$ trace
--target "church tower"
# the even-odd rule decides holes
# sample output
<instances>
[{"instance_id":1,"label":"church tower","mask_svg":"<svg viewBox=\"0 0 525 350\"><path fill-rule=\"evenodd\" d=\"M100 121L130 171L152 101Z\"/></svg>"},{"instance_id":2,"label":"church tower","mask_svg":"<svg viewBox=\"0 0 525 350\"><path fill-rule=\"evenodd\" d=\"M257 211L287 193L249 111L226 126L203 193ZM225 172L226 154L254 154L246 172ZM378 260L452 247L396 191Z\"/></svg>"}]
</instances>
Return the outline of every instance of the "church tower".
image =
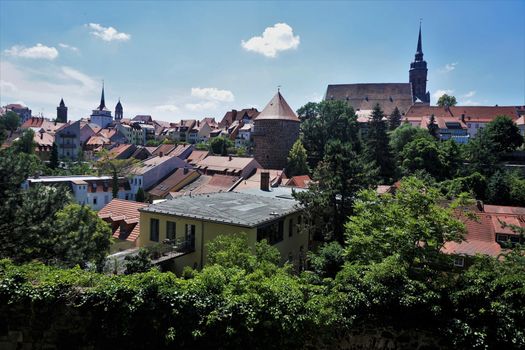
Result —
<instances>
[{"instance_id":1,"label":"church tower","mask_svg":"<svg viewBox=\"0 0 525 350\"><path fill-rule=\"evenodd\" d=\"M66 107L64 102L62 98L61 100L58 107L57 108L57 114L56 121L62 123L67 123L67 118L68 108Z\"/></svg>"},{"instance_id":2,"label":"church tower","mask_svg":"<svg viewBox=\"0 0 525 350\"><path fill-rule=\"evenodd\" d=\"M110 124L111 124L113 120L112 118L111 111L106 108L105 102L104 89L104 85L102 85L102 90L100 103L98 107L92 111L90 118L90 122L96 124L102 128L106 128Z\"/></svg>"},{"instance_id":3,"label":"church tower","mask_svg":"<svg viewBox=\"0 0 525 350\"><path fill-rule=\"evenodd\" d=\"M120 121L123 117L123 108L121 103L119 98L119 100L116 106L115 107L115 121Z\"/></svg>"},{"instance_id":4,"label":"church tower","mask_svg":"<svg viewBox=\"0 0 525 350\"><path fill-rule=\"evenodd\" d=\"M430 94L426 89L428 68L427 70L427 62L423 58L422 44L421 33L421 24L420 24L418 40L417 46L417 50L415 56L415 60L410 65L409 76L409 80L412 86L412 91L414 102L418 100L424 103L430 103Z\"/></svg>"}]
</instances>

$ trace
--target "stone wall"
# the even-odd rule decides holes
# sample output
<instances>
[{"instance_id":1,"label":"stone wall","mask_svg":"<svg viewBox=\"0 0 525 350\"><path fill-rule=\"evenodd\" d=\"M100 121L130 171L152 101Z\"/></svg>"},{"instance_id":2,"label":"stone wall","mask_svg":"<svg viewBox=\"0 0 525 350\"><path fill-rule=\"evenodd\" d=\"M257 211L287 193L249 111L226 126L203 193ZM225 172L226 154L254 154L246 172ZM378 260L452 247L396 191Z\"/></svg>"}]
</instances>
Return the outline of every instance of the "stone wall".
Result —
<instances>
[{"instance_id":1,"label":"stone wall","mask_svg":"<svg viewBox=\"0 0 525 350\"><path fill-rule=\"evenodd\" d=\"M293 145L299 136L299 122L287 120L270 119L254 120L254 131L252 135L254 140L254 157L264 169L282 169L286 167L288 154Z\"/></svg>"}]
</instances>

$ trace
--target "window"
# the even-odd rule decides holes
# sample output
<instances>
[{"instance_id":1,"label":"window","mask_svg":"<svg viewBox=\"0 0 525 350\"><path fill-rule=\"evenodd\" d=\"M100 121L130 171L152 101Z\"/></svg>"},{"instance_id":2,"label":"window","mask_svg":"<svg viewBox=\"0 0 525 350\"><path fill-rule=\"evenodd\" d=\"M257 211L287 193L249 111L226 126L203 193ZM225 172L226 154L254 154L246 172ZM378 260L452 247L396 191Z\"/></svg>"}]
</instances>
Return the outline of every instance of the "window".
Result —
<instances>
[{"instance_id":1,"label":"window","mask_svg":"<svg viewBox=\"0 0 525 350\"><path fill-rule=\"evenodd\" d=\"M166 238L170 240L171 240L175 239L176 235L176 223L171 221L167 221L166 232Z\"/></svg>"},{"instance_id":2,"label":"window","mask_svg":"<svg viewBox=\"0 0 525 350\"><path fill-rule=\"evenodd\" d=\"M96 205L97 203L97 197L94 197L93 200L93 204Z\"/></svg>"},{"instance_id":3,"label":"window","mask_svg":"<svg viewBox=\"0 0 525 350\"><path fill-rule=\"evenodd\" d=\"M507 242L508 240L508 235L500 234L498 234L497 237L497 241L500 242Z\"/></svg>"},{"instance_id":4,"label":"window","mask_svg":"<svg viewBox=\"0 0 525 350\"><path fill-rule=\"evenodd\" d=\"M109 196L107 195L105 195L105 204L108 204L109 202Z\"/></svg>"},{"instance_id":5,"label":"window","mask_svg":"<svg viewBox=\"0 0 525 350\"><path fill-rule=\"evenodd\" d=\"M290 218L289 221L289 229L288 227L289 233L289 237L292 237L293 235L293 218Z\"/></svg>"},{"instance_id":6,"label":"window","mask_svg":"<svg viewBox=\"0 0 525 350\"><path fill-rule=\"evenodd\" d=\"M159 220L157 219L152 219L154 218L150 219L150 240L153 241L158 242L159 240Z\"/></svg>"},{"instance_id":7,"label":"window","mask_svg":"<svg viewBox=\"0 0 525 350\"><path fill-rule=\"evenodd\" d=\"M266 239L268 243L272 245L277 243L283 240L283 232L284 222L282 219L281 221L272 223L262 227L257 228L257 241L262 241L260 240Z\"/></svg>"},{"instance_id":8,"label":"window","mask_svg":"<svg viewBox=\"0 0 525 350\"><path fill-rule=\"evenodd\" d=\"M464 262L465 264L464 257L454 257L454 266L459 267L464 267Z\"/></svg>"},{"instance_id":9,"label":"window","mask_svg":"<svg viewBox=\"0 0 525 350\"><path fill-rule=\"evenodd\" d=\"M195 225L187 224L185 226L185 240L188 248L193 249L195 249Z\"/></svg>"}]
</instances>

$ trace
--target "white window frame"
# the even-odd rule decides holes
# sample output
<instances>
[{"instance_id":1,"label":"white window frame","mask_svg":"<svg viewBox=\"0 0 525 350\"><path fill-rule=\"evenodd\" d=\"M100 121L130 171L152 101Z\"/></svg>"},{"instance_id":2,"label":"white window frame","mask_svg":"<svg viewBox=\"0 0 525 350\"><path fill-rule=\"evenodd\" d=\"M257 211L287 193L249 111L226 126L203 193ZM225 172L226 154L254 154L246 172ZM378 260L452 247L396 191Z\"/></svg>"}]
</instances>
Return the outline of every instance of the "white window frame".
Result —
<instances>
[{"instance_id":1,"label":"white window frame","mask_svg":"<svg viewBox=\"0 0 525 350\"><path fill-rule=\"evenodd\" d=\"M454 258L454 262L453 262L455 267L464 267L465 265L465 258L462 256L455 256Z\"/></svg>"}]
</instances>

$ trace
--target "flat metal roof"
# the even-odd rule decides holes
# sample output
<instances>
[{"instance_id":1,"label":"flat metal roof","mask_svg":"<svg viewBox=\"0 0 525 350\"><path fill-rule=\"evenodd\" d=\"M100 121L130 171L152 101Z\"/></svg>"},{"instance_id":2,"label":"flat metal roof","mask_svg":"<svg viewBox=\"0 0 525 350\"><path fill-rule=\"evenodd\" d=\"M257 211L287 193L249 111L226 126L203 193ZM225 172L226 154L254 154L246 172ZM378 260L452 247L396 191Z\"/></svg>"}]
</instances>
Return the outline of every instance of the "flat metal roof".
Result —
<instances>
[{"instance_id":1,"label":"flat metal roof","mask_svg":"<svg viewBox=\"0 0 525 350\"><path fill-rule=\"evenodd\" d=\"M153 213L163 214L238 226L253 228L269 222L274 221L287 215L302 210L298 202L293 199L285 199L273 197L269 197L237 192L222 192L218 193L213 193L189 196L182 196L146 207L138 211Z\"/></svg>"}]
</instances>

